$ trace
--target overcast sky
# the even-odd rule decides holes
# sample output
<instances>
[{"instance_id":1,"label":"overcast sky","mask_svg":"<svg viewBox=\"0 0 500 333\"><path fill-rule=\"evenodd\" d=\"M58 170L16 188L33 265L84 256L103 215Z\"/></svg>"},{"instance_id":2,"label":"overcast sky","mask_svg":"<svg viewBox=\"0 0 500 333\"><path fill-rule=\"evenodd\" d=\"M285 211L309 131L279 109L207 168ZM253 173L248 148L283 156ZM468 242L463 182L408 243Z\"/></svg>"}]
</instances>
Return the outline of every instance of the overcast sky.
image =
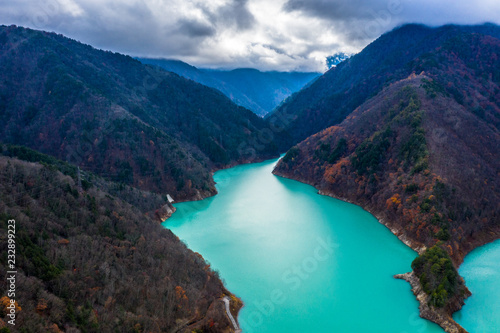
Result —
<instances>
[{"instance_id":1,"label":"overcast sky","mask_svg":"<svg viewBox=\"0 0 500 333\"><path fill-rule=\"evenodd\" d=\"M225 68L252 67L264 70L325 70L325 57L340 52L355 53L386 31L404 23L423 23L431 25L440 25L448 23L469 24L488 22L500 23L500 0L280 0L213 0L209 1L193 0L0 0L0 24L15 24L43 30L54 31L99 48L139 56L170 58L180 59L198 67L220 67Z\"/></svg>"}]
</instances>

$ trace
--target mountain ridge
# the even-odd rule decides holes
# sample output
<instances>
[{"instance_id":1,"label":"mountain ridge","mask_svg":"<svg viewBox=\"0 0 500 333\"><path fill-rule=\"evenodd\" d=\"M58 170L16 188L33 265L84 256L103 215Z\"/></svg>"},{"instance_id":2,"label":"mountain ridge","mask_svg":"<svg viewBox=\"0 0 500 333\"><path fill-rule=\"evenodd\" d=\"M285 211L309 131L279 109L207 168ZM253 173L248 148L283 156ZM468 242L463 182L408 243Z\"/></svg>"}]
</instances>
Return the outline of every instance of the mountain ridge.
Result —
<instances>
[{"instance_id":1,"label":"mountain ridge","mask_svg":"<svg viewBox=\"0 0 500 333\"><path fill-rule=\"evenodd\" d=\"M278 116L286 115L291 121L281 134L280 145L281 150L287 150L296 143L330 126L340 123L353 110L375 94L381 91L384 86L405 78L415 71L419 72L411 61L433 51L438 45L452 35L462 33L478 33L500 38L500 26L489 23L482 25L464 26L450 25L434 28L420 24L407 24L382 35L366 47L363 51L349 58L327 72L310 85L291 97L275 110ZM272 113L267 116L268 121L275 118Z\"/></svg>"},{"instance_id":2,"label":"mountain ridge","mask_svg":"<svg viewBox=\"0 0 500 333\"><path fill-rule=\"evenodd\" d=\"M211 174L213 170L245 161L241 146L253 141L267 125L263 120L248 110L236 105L218 91L157 68L145 65L130 57L96 49L60 35L23 28L2 26L0 30L0 111L1 119L0 132L5 143L21 144L62 159L67 159L85 169L145 190L169 193L177 200L205 197L216 193ZM276 156L278 151L271 144L253 151L256 159Z\"/></svg>"}]
</instances>

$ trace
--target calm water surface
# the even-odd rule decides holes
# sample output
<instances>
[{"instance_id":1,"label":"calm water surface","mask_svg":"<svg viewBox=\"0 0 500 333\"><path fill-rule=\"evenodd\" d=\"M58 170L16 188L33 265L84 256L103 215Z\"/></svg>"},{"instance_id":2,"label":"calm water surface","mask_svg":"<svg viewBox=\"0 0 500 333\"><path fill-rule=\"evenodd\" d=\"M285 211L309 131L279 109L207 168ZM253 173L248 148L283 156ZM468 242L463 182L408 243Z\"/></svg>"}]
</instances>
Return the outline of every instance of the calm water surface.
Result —
<instances>
[{"instance_id":1,"label":"calm water surface","mask_svg":"<svg viewBox=\"0 0 500 333\"><path fill-rule=\"evenodd\" d=\"M500 240L499 240L476 249L467 255L463 263L459 269L459 272L464 278L468 287L473 295L465 301L465 305L462 310L454 314L454 319L471 333L492 332L500 332Z\"/></svg>"},{"instance_id":2,"label":"calm water surface","mask_svg":"<svg viewBox=\"0 0 500 333\"><path fill-rule=\"evenodd\" d=\"M199 202L176 204L177 211L164 225L169 228L193 250L202 254L220 274L229 289L246 303L238 318L244 332L274 333L363 332L426 333L443 331L436 325L418 317L418 304L405 281L393 279L394 274L408 272L416 253L401 242L370 214L357 206L317 194L313 187L271 175L276 160L219 171L215 175L219 195Z\"/></svg>"}]
</instances>

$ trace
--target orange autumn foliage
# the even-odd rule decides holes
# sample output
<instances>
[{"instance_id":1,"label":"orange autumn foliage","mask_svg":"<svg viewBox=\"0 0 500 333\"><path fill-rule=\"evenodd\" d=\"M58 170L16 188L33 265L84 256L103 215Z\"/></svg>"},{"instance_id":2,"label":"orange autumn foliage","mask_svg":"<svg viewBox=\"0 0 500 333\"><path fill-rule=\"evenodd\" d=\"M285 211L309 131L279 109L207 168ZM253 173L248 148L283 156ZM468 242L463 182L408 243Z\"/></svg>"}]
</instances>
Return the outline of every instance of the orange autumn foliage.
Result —
<instances>
[{"instance_id":1,"label":"orange autumn foliage","mask_svg":"<svg viewBox=\"0 0 500 333\"><path fill-rule=\"evenodd\" d=\"M394 208L398 208L399 207L401 203L401 199L400 195L396 193L390 198L386 201L386 206L388 210L394 207Z\"/></svg>"},{"instance_id":2,"label":"orange autumn foliage","mask_svg":"<svg viewBox=\"0 0 500 333\"><path fill-rule=\"evenodd\" d=\"M41 314L47 309L48 305L46 300L42 298L41 298L38 303L36 307L36 312L39 314Z\"/></svg>"},{"instance_id":3,"label":"orange autumn foliage","mask_svg":"<svg viewBox=\"0 0 500 333\"><path fill-rule=\"evenodd\" d=\"M4 313L7 313L8 311L7 307L10 305L11 300L9 297L5 296L4 295L1 299L0 297L0 305ZM15 307L16 313L22 310L22 309L17 302L16 300L15 303Z\"/></svg>"},{"instance_id":4,"label":"orange autumn foliage","mask_svg":"<svg viewBox=\"0 0 500 333\"><path fill-rule=\"evenodd\" d=\"M336 180L335 179L336 177L341 175L342 169L346 167L350 164L349 160L345 158L344 158L335 164L331 165L327 167L324 173L324 177L328 182L333 184Z\"/></svg>"},{"instance_id":5,"label":"orange autumn foliage","mask_svg":"<svg viewBox=\"0 0 500 333\"><path fill-rule=\"evenodd\" d=\"M184 306L182 305L187 305L188 301L188 298L185 291L181 286L176 286L178 287L175 287L176 298L179 302L179 308L181 308Z\"/></svg>"}]
</instances>

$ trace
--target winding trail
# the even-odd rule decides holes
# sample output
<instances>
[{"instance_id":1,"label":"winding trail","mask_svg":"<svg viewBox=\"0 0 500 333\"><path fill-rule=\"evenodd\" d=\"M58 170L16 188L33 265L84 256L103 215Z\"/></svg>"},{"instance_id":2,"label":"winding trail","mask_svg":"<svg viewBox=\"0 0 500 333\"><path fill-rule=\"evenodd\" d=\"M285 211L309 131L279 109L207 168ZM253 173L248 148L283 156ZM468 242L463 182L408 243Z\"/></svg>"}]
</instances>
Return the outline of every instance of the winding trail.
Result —
<instances>
[{"instance_id":1,"label":"winding trail","mask_svg":"<svg viewBox=\"0 0 500 333\"><path fill-rule=\"evenodd\" d=\"M229 305L230 303L229 297L225 296L224 296L222 300L223 300L225 304L226 312L235 329L235 333L239 333L243 332L239 328L236 322L236 321L230 311Z\"/></svg>"}]
</instances>

